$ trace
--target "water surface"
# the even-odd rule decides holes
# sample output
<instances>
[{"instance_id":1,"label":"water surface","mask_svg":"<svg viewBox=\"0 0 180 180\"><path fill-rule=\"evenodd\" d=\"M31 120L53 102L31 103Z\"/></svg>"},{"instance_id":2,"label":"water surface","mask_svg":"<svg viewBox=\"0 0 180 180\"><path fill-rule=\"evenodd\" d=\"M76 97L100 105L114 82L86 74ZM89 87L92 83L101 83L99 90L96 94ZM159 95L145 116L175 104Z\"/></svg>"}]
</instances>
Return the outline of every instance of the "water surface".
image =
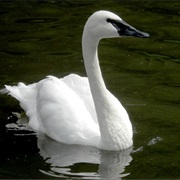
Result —
<instances>
[{"instance_id":1,"label":"water surface","mask_svg":"<svg viewBox=\"0 0 180 180\"><path fill-rule=\"evenodd\" d=\"M7 124L18 121L12 112L21 112L18 102L9 96L0 95L0 178L36 178L101 179L124 179L136 179L140 178L153 179L180 179L179 129L180 105L180 54L179 9L180 5L179 1L122 1L72 1L68 0L62 1L9 1L0 1L0 32L1 36L0 47L0 60L1 64L0 81L1 89L5 83L14 85L21 81L29 84L40 80L50 74L61 77L73 72L86 77L81 52L81 37L84 24L87 18L96 10L105 9L117 13L130 24L141 30L152 34L149 39L126 38L118 39L110 39L101 41L99 49L100 62L107 87L120 100L127 110L132 121L134 132L134 148L118 152L110 152L102 151L92 147L70 146L53 141L48 138L23 129L7 128Z\"/></svg>"}]
</instances>

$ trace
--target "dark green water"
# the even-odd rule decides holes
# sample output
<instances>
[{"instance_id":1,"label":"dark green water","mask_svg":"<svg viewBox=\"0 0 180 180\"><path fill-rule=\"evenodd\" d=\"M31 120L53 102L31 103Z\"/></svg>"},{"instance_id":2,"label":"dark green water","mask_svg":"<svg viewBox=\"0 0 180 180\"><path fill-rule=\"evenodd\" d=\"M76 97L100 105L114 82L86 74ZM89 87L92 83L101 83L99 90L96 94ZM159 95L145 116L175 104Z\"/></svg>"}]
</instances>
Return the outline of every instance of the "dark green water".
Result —
<instances>
[{"instance_id":1,"label":"dark green water","mask_svg":"<svg viewBox=\"0 0 180 180\"><path fill-rule=\"evenodd\" d=\"M85 72L82 60L81 49L81 37L84 24L87 18L94 12L101 9L109 10L118 14L130 24L141 30L151 34L150 39L125 38L104 40L100 43L99 52L104 79L109 90L114 93L126 108L132 121L134 132L134 143L133 152L129 150L122 152L110 152L102 151L92 147L70 146L58 143L25 130L8 130L6 124L17 121L12 112L22 112L17 101L7 95L0 95L0 178L17 179L24 178L39 178L44 179L48 178L87 179L119 179L124 176L128 179L180 179L180 145L179 141L180 117L180 34L179 28L180 20L180 1L124 1L115 0L109 1L73 1L69 0L59 1L54 0L44 1L0 1L0 68L0 89L5 84L16 84L20 81L27 83L37 82L49 74L61 77L73 72L85 76Z\"/></svg>"}]
</instances>

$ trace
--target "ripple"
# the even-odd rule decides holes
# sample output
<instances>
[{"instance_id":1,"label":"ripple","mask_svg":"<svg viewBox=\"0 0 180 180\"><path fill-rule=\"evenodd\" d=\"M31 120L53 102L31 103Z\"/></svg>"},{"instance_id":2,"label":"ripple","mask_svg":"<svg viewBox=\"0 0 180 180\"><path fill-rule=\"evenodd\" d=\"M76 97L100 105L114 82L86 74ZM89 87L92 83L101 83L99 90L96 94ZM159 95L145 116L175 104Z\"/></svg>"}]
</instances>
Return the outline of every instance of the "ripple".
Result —
<instances>
[{"instance_id":1,"label":"ripple","mask_svg":"<svg viewBox=\"0 0 180 180\"><path fill-rule=\"evenodd\" d=\"M25 55L30 55L30 52L14 51L5 50L1 51L0 52L1 53L11 55L20 55L18 56Z\"/></svg>"},{"instance_id":2,"label":"ripple","mask_svg":"<svg viewBox=\"0 0 180 180\"><path fill-rule=\"evenodd\" d=\"M166 39L162 41L169 43L180 44L180 40L172 39Z\"/></svg>"},{"instance_id":3,"label":"ripple","mask_svg":"<svg viewBox=\"0 0 180 180\"><path fill-rule=\"evenodd\" d=\"M24 19L19 19L14 22L18 23L45 23L56 22L59 20L56 18L28 18Z\"/></svg>"}]
</instances>

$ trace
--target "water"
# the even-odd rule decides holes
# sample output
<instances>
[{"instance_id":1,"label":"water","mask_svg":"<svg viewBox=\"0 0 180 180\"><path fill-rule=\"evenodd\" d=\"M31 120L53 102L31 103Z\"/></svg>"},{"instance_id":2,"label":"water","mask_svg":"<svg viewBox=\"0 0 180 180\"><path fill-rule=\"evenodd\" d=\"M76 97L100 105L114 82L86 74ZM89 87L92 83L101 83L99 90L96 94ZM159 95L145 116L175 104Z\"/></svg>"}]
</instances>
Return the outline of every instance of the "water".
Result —
<instances>
[{"instance_id":1,"label":"water","mask_svg":"<svg viewBox=\"0 0 180 180\"><path fill-rule=\"evenodd\" d=\"M114 1L52 1L10 1L0 1L0 32L1 36L0 47L0 60L1 64L0 81L1 88L6 84L15 84L20 81L27 83L36 82L50 74L58 77L62 77L72 72L85 76L85 72L82 60L81 49L81 35L84 24L88 16L93 12L100 9L106 9L121 15L124 20L141 30L152 34L149 39L128 38L103 40L100 44L99 53L104 78L107 86L121 101L129 113L134 128L134 147L125 151L115 152L107 152L91 147L65 145L51 140L33 132L22 129L8 128L7 124L18 121L12 112L22 112L16 100L8 96L0 95L0 178L36 178L45 179L49 178L72 179L124 179L136 179L140 178L153 179L176 179L180 178L179 130L180 126L179 120L180 114L179 110L180 104L180 73L179 68L180 56L179 9L180 1Z\"/></svg>"}]
</instances>

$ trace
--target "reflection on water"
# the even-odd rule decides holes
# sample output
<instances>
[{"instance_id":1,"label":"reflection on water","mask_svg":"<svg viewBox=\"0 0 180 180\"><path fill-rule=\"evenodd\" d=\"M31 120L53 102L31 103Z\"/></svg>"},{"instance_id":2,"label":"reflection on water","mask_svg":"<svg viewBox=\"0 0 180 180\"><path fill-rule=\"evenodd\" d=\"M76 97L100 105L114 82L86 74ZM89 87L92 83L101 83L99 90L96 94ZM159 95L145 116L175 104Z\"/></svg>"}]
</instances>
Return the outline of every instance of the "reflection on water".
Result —
<instances>
[{"instance_id":1,"label":"reflection on water","mask_svg":"<svg viewBox=\"0 0 180 180\"><path fill-rule=\"evenodd\" d=\"M136 151L132 151L132 147L128 149L121 151L106 151L98 149L96 147L76 145L69 145L62 143L56 141L46 136L46 135L33 132L31 130L27 125L27 117L16 114L19 118L18 123L10 123L6 125L6 131L13 133L16 138L26 137L31 138L37 137L37 147L39 150L39 155L44 159L44 163L46 166L37 167L40 172L48 177L59 178L63 178L72 177L76 179L121 179L122 177L126 177L131 173L124 170L129 166L132 160L131 153ZM137 152L141 150L136 150Z\"/></svg>"},{"instance_id":2,"label":"reflection on water","mask_svg":"<svg viewBox=\"0 0 180 180\"><path fill-rule=\"evenodd\" d=\"M115 152L101 151L94 147L81 146L77 145L68 145L60 143L49 138L45 136L38 136L38 147L40 150L40 154L45 160L46 158L46 163L50 163L51 170L47 171L41 169L41 172L51 176L60 177L68 175L68 176L72 176L81 177L86 178L101 179L116 179L121 177L125 177L129 173L123 174L125 167L129 165L132 159L130 154L132 150L131 148L123 151ZM79 166L78 170L75 169ZM86 166L89 168L84 168Z\"/></svg>"}]
</instances>

